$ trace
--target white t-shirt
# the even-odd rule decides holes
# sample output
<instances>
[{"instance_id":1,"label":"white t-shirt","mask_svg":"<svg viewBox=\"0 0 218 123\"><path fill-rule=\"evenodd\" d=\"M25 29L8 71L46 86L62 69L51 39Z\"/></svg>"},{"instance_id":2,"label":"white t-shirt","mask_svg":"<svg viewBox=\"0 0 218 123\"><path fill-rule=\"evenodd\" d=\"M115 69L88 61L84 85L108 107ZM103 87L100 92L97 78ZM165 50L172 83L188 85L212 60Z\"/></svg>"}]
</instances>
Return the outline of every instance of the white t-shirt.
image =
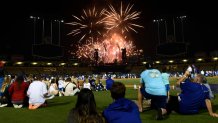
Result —
<instances>
[{"instance_id":1,"label":"white t-shirt","mask_svg":"<svg viewBox=\"0 0 218 123\"><path fill-rule=\"evenodd\" d=\"M47 92L46 84L40 81L36 80L37 81L33 81L30 85L28 89L27 94L29 97L29 103L32 104L43 104L45 101L44 94L48 93Z\"/></svg>"},{"instance_id":2,"label":"white t-shirt","mask_svg":"<svg viewBox=\"0 0 218 123\"><path fill-rule=\"evenodd\" d=\"M58 80L58 88L64 88L64 81L62 80Z\"/></svg>"},{"instance_id":3,"label":"white t-shirt","mask_svg":"<svg viewBox=\"0 0 218 123\"><path fill-rule=\"evenodd\" d=\"M56 83L52 83L49 88L49 92L51 92L57 90L59 89L55 88L56 84L55 86Z\"/></svg>"},{"instance_id":4,"label":"white t-shirt","mask_svg":"<svg viewBox=\"0 0 218 123\"><path fill-rule=\"evenodd\" d=\"M79 92L79 90L80 89L76 88L76 85L70 82L65 82L64 86L65 88L66 86L64 95L67 96L72 96L77 92ZM77 89L74 89L75 88Z\"/></svg>"},{"instance_id":5,"label":"white t-shirt","mask_svg":"<svg viewBox=\"0 0 218 123\"><path fill-rule=\"evenodd\" d=\"M84 83L83 86L83 88L87 88L91 90L91 87L90 83Z\"/></svg>"}]
</instances>

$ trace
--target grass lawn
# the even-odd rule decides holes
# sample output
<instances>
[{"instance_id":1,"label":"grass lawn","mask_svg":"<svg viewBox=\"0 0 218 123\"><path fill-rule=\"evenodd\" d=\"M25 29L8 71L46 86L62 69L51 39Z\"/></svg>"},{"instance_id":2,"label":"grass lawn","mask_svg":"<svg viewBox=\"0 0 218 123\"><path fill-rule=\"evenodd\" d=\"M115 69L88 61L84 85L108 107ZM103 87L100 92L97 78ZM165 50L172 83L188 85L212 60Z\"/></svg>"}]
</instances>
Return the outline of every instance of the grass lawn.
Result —
<instances>
[{"instance_id":1,"label":"grass lawn","mask_svg":"<svg viewBox=\"0 0 218 123\"><path fill-rule=\"evenodd\" d=\"M68 114L71 108L73 108L76 102L76 96L74 97L56 97L53 99L48 101L48 107L44 108L40 108L36 110L33 111L26 108L19 109L15 109L11 107L0 108L0 123L66 123ZM203 110L200 114L194 115L180 115L176 113L172 113L167 119L162 121L158 121L154 120L154 117L156 113L154 110L150 110L144 112L140 114L143 123L153 123L157 122L166 123L218 123L218 118L214 118L209 116L206 110ZM112 102L109 91L105 91L101 92L94 92L98 110L101 112ZM136 100L137 98L137 91L130 87L131 88L127 88L126 97L127 98L132 100ZM138 84L139 79L128 79L124 80L118 80L125 83L126 84L134 84L134 83ZM212 101L214 105L214 112L215 110L218 114L218 98L216 98L216 99ZM211 79L214 83L217 82L218 78L211 78L207 80L210 81ZM216 97L218 97L218 94L216 94Z\"/></svg>"}]
</instances>

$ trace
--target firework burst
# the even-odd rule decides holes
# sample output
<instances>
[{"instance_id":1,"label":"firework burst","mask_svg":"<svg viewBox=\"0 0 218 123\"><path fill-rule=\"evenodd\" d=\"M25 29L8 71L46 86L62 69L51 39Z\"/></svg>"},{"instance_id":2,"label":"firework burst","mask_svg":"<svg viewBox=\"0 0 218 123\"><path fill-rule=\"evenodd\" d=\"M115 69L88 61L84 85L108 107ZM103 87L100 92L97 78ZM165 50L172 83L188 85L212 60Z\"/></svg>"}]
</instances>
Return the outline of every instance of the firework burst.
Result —
<instances>
[{"instance_id":1,"label":"firework burst","mask_svg":"<svg viewBox=\"0 0 218 123\"><path fill-rule=\"evenodd\" d=\"M127 41L122 37L123 36L116 33L113 33L101 42L90 43L82 45L83 46L78 46L77 57L79 58L95 60L94 55L95 49L98 49L98 62L102 62L101 61L105 63L113 63L115 60L119 62L122 61L122 49L125 48L126 50L126 55L129 56L133 55L135 48L135 47L132 41Z\"/></svg>"},{"instance_id":2,"label":"firework burst","mask_svg":"<svg viewBox=\"0 0 218 123\"><path fill-rule=\"evenodd\" d=\"M133 5L129 4L124 8L122 2L121 3L120 9L116 10L111 4L108 10L104 9L99 12L94 7L93 9L83 10L82 16L78 17L73 15L73 16L76 21L67 24L73 25L74 29L67 35L80 36L79 42L76 46L78 51L70 53L75 53L79 59L84 59L88 60L95 61L95 52L98 51L98 62L108 63L112 63L116 61L121 63L122 59L122 49L126 49L126 56L130 57L136 55L136 48L132 41L127 38L129 32L133 31L137 33L136 28L142 28L143 26L136 24L135 21L139 18L140 12L132 11ZM72 44L75 46L75 43Z\"/></svg>"},{"instance_id":3,"label":"firework burst","mask_svg":"<svg viewBox=\"0 0 218 123\"><path fill-rule=\"evenodd\" d=\"M110 11L106 11L103 13L107 16L104 19L104 23L106 24L106 28L109 30L111 30L118 29L122 31L122 35L125 32L130 32L130 30L136 32L137 34L135 27L143 28L144 27L133 22L138 19L141 12L133 11L132 10L132 9L134 5L132 4L133 5L128 4L126 8L122 6L124 5L122 3L121 1L121 5L119 10L117 10L111 5L109 5Z\"/></svg>"},{"instance_id":4,"label":"firework burst","mask_svg":"<svg viewBox=\"0 0 218 123\"><path fill-rule=\"evenodd\" d=\"M87 44L87 41L92 41L98 39L98 37L102 37L104 32L104 15L105 9L102 9L99 13L93 6L93 9L83 10L83 14L79 17L78 17L74 15L73 16L76 21L70 22L72 23L66 23L73 26L74 26L75 29L71 31L71 32L67 34L75 36L79 35L80 39L79 38L79 43L81 43L81 41L86 41Z\"/></svg>"}]
</instances>

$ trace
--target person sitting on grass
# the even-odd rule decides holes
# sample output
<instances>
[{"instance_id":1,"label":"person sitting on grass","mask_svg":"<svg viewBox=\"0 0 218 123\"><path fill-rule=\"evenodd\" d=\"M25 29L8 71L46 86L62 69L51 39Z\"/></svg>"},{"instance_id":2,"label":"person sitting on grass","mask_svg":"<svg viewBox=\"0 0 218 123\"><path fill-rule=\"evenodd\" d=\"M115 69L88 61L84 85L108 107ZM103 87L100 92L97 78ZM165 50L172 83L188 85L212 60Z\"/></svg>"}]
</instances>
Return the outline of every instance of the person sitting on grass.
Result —
<instances>
[{"instance_id":1,"label":"person sitting on grass","mask_svg":"<svg viewBox=\"0 0 218 123\"><path fill-rule=\"evenodd\" d=\"M65 86L64 96L73 96L77 94L78 94L79 90L80 91L77 87L76 84L71 81L71 78L67 78L65 81L64 88Z\"/></svg>"},{"instance_id":2,"label":"person sitting on grass","mask_svg":"<svg viewBox=\"0 0 218 123\"><path fill-rule=\"evenodd\" d=\"M89 89L88 88L84 88L78 93L77 100L75 107L69 112L68 119L68 123L105 123L105 119L99 114L96 108L96 104L93 92Z\"/></svg>"},{"instance_id":3,"label":"person sitting on grass","mask_svg":"<svg viewBox=\"0 0 218 123\"><path fill-rule=\"evenodd\" d=\"M187 70L183 76L177 81L177 85L179 85L181 89L181 93L177 96L171 96L169 101L167 105L167 110L168 114L172 112L170 111L175 111L182 114L196 114L200 112L198 111L205 108L207 108L209 115L213 117L218 117L218 114L213 112L212 107L212 106L209 95L209 91L207 87L203 84L202 83L204 79L204 76L200 74L197 74L193 80L188 79L188 77L191 73Z\"/></svg>"},{"instance_id":4,"label":"person sitting on grass","mask_svg":"<svg viewBox=\"0 0 218 123\"><path fill-rule=\"evenodd\" d=\"M49 98L50 99L54 97L54 95L49 95L47 89L46 85L45 83L41 81L41 77L42 76L38 75L34 77L34 81L31 83L27 92L27 94L29 97L29 109L32 110L36 109L42 106L46 106L47 105L46 100L46 98Z\"/></svg>"},{"instance_id":5,"label":"person sitting on grass","mask_svg":"<svg viewBox=\"0 0 218 123\"><path fill-rule=\"evenodd\" d=\"M9 93L9 89L11 81L11 77L9 75L5 77L2 87L0 91L1 95L2 95L0 99L0 107L7 107L5 106L9 107L12 106L11 99L11 97Z\"/></svg>"},{"instance_id":6,"label":"person sitting on grass","mask_svg":"<svg viewBox=\"0 0 218 123\"><path fill-rule=\"evenodd\" d=\"M21 108L25 105L28 105L27 100L29 100L25 97L27 96L26 93L29 86L29 83L28 85L25 81L24 83L24 79L23 75L18 75L15 81L15 82L12 83L9 88L9 93L11 96L11 101L15 109L16 108Z\"/></svg>"},{"instance_id":7,"label":"person sitting on grass","mask_svg":"<svg viewBox=\"0 0 218 123\"><path fill-rule=\"evenodd\" d=\"M215 99L215 96L212 91L210 85L209 85L207 80L206 77L204 77L203 82L203 84L207 87L209 91L209 95L210 99Z\"/></svg>"},{"instance_id":8,"label":"person sitting on grass","mask_svg":"<svg viewBox=\"0 0 218 123\"><path fill-rule=\"evenodd\" d=\"M56 80L55 79L51 79L51 83L49 87L49 92L51 95L58 96L59 92L58 85L57 87Z\"/></svg>"},{"instance_id":9,"label":"person sitting on grass","mask_svg":"<svg viewBox=\"0 0 218 123\"><path fill-rule=\"evenodd\" d=\"M59 95L59 96L63 96L64 91L63 93L64 89L64 81L63 77L58 77L60 78L56 81L58 81Z\"/></svg>"},{"instance_id":10,"label":"person sitting on grass","mask_svg":"<svg viewBox=\"0 0 218 123\"><path fill-rule=\"evenodd\" d=\"M126 88L124 84L120 82L114 82L110 90L111 94L111 96L114 100L114 102L107 107L103 112L103 116L104 116L107 122L108 123L141 123L140 114L137 106L134 102L130 100L125 98L125 94Z\"/></svg>"},{"instance_id":11,"label":"person sitting on grass","mask_svg":"<svg viewBox=\"0 0 218 123\"><path fill-rule=\"evenodd\" d=\"M110 90L114 82L115 81L111 78L111 74L110 76L109 74L106 80L106 90Z\"/></svg>"},{"instance_id":12,"label":"person sitting on grass","mask_svg":"<svg viewBox=\"0 0 218 123\"><path fill-rule=\"evenodd\" d=\"M91 90L95 91L96 89L96 85L95 81L97 81L93 78L95 77L89 77L89 79L88 79L91 86Z\"/></svg>"},{"instance_id":13,"label":"person sitting on grass","mask_svg":"<svg viewBox=\"0 0 218 123\"><path fill-rule=\"evenodd\" d=\"M1 90L4 80L5 73L3 72L5 71L4 68L5 70L4 66L4 62L2 61L0 61L0 88ZM2 95L1 94L3 93L0 93L0 98Z\"/></svg>"},{"instance_id":14,"label":"person sitting on grass","mask_svg":"<svg viewBox=\"0 0 218 123\"><path fill-rule=\"evenodd\" d=\"M99 75L96 80L97 84L96 89L96 91L103 91L104 90L104 86L101 81Z\"/></svg>"},{"instance_id":15,"label":"person sitting on grass","mask_svg":"<svg viewBox=\"0 0 218 123\"><path fill-rule=\"evenodd\" d=\"M91 90L91 85L86 77L83 83L83 88L87 88L87 89Z\"/></svg>"}]
</instances>

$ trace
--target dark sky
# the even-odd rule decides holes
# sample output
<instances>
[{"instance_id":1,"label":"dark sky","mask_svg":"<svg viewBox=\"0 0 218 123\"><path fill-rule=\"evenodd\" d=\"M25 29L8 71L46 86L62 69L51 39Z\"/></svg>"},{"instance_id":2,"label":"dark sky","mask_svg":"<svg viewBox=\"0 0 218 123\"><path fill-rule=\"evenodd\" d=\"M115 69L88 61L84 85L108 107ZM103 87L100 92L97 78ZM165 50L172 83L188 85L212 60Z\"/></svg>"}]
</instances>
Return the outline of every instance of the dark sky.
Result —
<instances>
[{"instance_id":1,"label":"dark sky","mask_svg":"<svg viewBox=\"0 0 218 123\"><path fill-rule=\"evenodd\" d=\"M172 18L175 18L179 16L186 15L187 17L184 22L184 34L185 42L189 44L189 50L191 53L199 51L205 51L209 52L218 49L215 44L217 40L217 22L215 18L217 18L216 6L215 2L203 1L205 2L195 1L197 2L182 0L123 0L123 3L130 3L134 4L133 10L141 11L140 19L137 22L145 27L142 29L137 29L139 33L131 33L132 37L135 41L136 46L140 49L144 49L145 54L151 56L155 54L155 50L158 43L157 36L157 30L156 25L151 21L154 19L158 19L162 18L167 20L168 28L168 35L173 35L172 26ZM100 8L107 3L111 3L114 5L119 5L121 0L61 0L57 1L51 0L30 0L25 2L8 0L0 4L4 7L1 7L1 47L0 54L27 54L27 55L31 53L31 45L33 42L33 24L29 17L31 15L42 17L46 20L63 19L67 22L70 22L72 19L72 15L79 15L82 13L81 9L87 8L94 5ZM70 31L68 26L64 25L62 33L62 39L61 44L66 48L75 40L74 38L66 35ZM180 28L177 28L177 42L181 41ZM165 38L161 36L161 42L164 43L165 42ZM165 35L164 28L163 26L161 34ZM177 26L180 27L179 22L177 19Z\"/></svg>"}]
</instances>

